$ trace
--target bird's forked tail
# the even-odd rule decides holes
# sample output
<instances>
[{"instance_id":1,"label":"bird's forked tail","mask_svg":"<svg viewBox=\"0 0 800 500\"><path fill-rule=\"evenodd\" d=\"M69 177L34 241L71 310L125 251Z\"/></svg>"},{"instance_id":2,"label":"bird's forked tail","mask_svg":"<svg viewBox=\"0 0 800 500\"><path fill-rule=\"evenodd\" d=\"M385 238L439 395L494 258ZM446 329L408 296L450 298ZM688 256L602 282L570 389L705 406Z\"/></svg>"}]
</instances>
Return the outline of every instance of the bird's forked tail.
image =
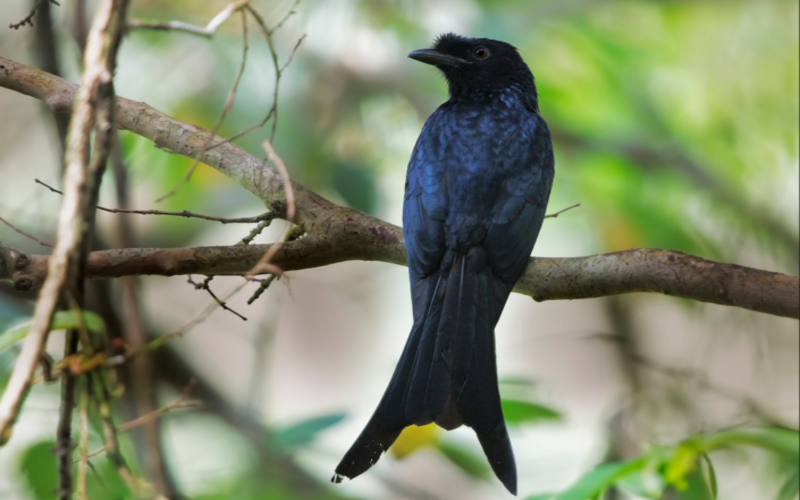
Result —
<instances>
[{"instance_id":1,"label":"bird's forked tail","mask_svg":"<svg viewBox=\"0 0 800 500\"><path fill-rule=\"evenodd\" d=\"M495 353L494 327L511 289L494 277L481 249L475 248L465 254L454 258L449 269L441 274L418 280L427 305L425 312L415 323L389 385L369 422L336 468L332 481L341 483L342 477L354 478L369 469L392 444L404 428L410 425L424 425L434 422L448 430L463 424L472 427L495 474L512 494L516 494L516 466L502 412L497 380Z\"/></svg>"}]
</instances>

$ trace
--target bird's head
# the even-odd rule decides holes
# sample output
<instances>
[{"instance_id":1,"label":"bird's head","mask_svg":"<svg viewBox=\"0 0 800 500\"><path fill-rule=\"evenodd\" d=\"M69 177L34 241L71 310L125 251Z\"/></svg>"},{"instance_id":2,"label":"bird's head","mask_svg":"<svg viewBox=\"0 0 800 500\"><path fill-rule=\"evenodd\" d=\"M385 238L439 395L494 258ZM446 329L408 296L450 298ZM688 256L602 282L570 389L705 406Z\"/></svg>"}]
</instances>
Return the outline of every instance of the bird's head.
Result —
<instances>
[{"instance_id":1,"label":"bird's head","mask_svg":"<svg viewBox=\"0 0 800 500\"><path fill-rule=\"evenodd\" d=\"M484 38L468 38L450 33L437 37L432 48L413 51L407 56L423 63L434 65L442 71L448 83L451 96L455 97L497 91L515 87L521 91L529 94L535 99L536 91L532 74L515 47L505 42Z\"/></svg>"}]
</instances>

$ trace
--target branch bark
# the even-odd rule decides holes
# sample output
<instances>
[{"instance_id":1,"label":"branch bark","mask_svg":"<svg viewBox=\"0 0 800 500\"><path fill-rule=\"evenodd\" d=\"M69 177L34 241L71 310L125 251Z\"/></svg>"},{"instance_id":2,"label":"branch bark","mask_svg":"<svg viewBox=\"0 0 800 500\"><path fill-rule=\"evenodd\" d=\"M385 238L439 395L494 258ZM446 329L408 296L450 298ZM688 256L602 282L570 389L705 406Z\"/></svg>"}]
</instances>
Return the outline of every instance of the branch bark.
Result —
<instances>
[{"instance_id":1,"label":"branch bark","mask_svg":"<svg viewBox=\"0 0 800 500\"><path fill-rule=\"evenodd\" d=\"M515 290L539 301L596 297L633 292L654 292L794 318L800 317L800 281L798 277L716 262L669 250L639 249L578 258L533 258ZM283 245L272 262L284 270L306 269L350 260L369 260L405 265L406 258L401 228L352 209L339 206L294 183L297 209L296 223L308 234L305 238ZM116 97L116 126L152 140L159 147L192 158L198 155L201 161L233 179L260 199L279 216L284 216L285 195L280 175L258 158L220 137L211 137L206 130L178 121L145 104ZM123 249L91 253L87 272L94 277L112 277L141 274L175 275L180 274L242 274L255 264L267 249L264 245L170 249ZM0 58L0 86L43 100L56 112L69 112L77 87L63 79L7 59ZM20 264L21 252L5 248L7 273L1 279L12 280L18 290L38 287L48 257L25 254L28 264ZM24 270L12 270L19 264Z\"/></svg>"},{"instance_id":2,"label":"branch bark","mask_svg":"<svg viewBox=\"0 0 800 500\"><path fill-rule=\"evenodd\" d=\"M14 368L6 390L0 399L0 445L8 439L46 342L53 316L65 286L73 303L80 305L82 290L79 283L82 279L88 236L91 232L100 177L105 165L105 137L114 126L113 115L114 108L112 78L116 52L127 6L127 0L105 0L98 5L84 59L84 70L80 88L73 86L73 98L68 105L74 116L70 122L66 145L64 179L64 198L59 216L57 239L36 305L30 330ZM70 499L72 491L71 462L71 415L74 396L74 380L65 378L56 450L59 460L59 485L58 498ZM90 162L89 153L92 130L95 134L95 153ZM0 61L0 71L5 73L6 65ZM77 341L68 339L68 346Z\"/></svg>"},{"instance_id":3,"label":"branch bark","mask_svg":"<svg viewBox=\"0 0 800 500\"><path fill-rule=\"evenodd\" d=\"M800 319L800 281L798 277L713 261L675 251L656 249L633 249L613 253L571 258L533 258L514 290L538 301L593 298L635 292L653 292L705 302L737 307L790 318ZM195 274L214 275L245 275L269 249L271 245L235 245L231 246L183 248L133 248L92 252L87 261L87 275L97 278L115 278L134 275L154 275L169 276ZM271 262L285 271L301 270L352 260L381 261L404 265L404 260L389 261L367 248L334 244L322 237L311 235L285 244L275 253ZM25 290L41 286L49 256L23 253L0 244L0 281L11 281L17 289Z\"/></svg>"}]
</instances>

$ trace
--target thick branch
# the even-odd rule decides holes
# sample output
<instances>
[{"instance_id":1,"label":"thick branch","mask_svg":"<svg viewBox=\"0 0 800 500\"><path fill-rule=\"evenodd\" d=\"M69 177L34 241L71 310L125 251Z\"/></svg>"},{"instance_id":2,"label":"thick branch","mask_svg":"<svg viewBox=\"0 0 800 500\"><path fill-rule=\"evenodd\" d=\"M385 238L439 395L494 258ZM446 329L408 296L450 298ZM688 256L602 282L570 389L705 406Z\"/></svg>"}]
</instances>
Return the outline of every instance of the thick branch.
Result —
<instances>
[{"instance_id":1,"label":"thick branch","mask_svg":"<svg viewBox=\"0 0 800 500\"><path fill-rule=\"evenodd\" d=\"M798 319L800 306L797 277L715 262L677 252L643 249L579 258L533 259L515 290L541 300L585 298L632 292L655 292L719 304L729 305ZM285 270L305 269L350 260L373 260L405 265L406 258L401 231L398 227L357 211L336 205L295 183L298 211L296 221L309 236L288 244L276 253L273 263ZM220 137L214 137L210 144L218 146L203 151L210 132L167 116L143 103L116 98L116 125L150 139L160 147L192 158L199 154L201 161L233 179L279 214L283 213L285 196L280 175L270 168L263 168L263 161ZM128 249L92 253L88 272L98 278L138 274L242 274L258 261L267 247L257 246L217 247L182 249ZM77 88L67 81L28 66L0 58L0 86L44 100L55 112L68 112ZM46 256L30 256L29 271L0 275L0 279L12 279L18 289L37 287Z\"/></svg>"},{"instance_id":2,"label":"thick branch","mask_svg":"<svg viewBox=\"0 0 800 500\"><path fill-rule=\"evenodd\" d=\"M792 318L800 318L800 280L796 277L730 264L715 262L679 252L655 249L635 249L607 254L573 258L532 258L524 276L517 284L515 291L532 297L537 301L590 298L634 292L654 292L706 302L737 307ZM193 274L220 275L241 275L247 273L268 249L269 245L240 246L167 249L148 248L98 251L90 254L87 271L91 276L107 278L134 275L160 275L167 276ZM285 244L276 252L273 263L286 271L312 268L350 260L384 260L364 251L356 245L345 247L329 244L322 238L308 236L299 240ZM44 255L29 255L0 246L0 263L6 261L5 271L0 267L0 280L12 281L19 288L36 287L42 282L48 257Z\"/></svg>"}]
</instances>

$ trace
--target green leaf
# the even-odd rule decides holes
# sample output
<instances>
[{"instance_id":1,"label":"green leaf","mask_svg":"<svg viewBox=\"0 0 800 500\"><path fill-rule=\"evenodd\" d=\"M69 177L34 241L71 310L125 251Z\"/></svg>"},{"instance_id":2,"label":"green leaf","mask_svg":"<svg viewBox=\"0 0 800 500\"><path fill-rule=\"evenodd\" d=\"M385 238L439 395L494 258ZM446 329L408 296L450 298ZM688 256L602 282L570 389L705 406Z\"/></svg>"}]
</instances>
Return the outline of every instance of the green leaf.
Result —
<instances>
[{"instance_id":1,"label":"green leaf","mask_svg":"<svg viewBox=\"0 0 800 500\"><path fill-rule=\"evenodd\" d=\"M88 481L88 498L97 499L126 499L133 498L125 482L117 470L107 457L103 456L91 460L92 470L87 477Z\"/></svg>"},{"instance_id":2,"label":"green leaf","mask_svg":"<svg viewBox=\"0 0 800 500\"><path fill-rule=\"evenodd\" d=\"M2 352L26 337L30 328L32 320L28 320L22 323L19 323L0 333L0 352ZM73 311L59 311L54 316L50 330L75 329L80 328L81 325L80 316ZM89 331L96 333L101 333L105 331L105 326L101 317L94 313L89 311L84 311L82 315L83 317L83 323Z\"/></svg>"},{"instance_id":3,"label":"green leaf","mask_svg":"<svg viewBox=\"0 0 800 500\"><path fill-rule=\"evenodd\" d=\"M329 415L307 419L283 428L275 430L273 436L273 442L275 446L284 449L297 448L305 445L309 443L322 431L339 423L345 418L345 414L338 413Z\"/></svg>"},{"instance_id":4,"label":"green leaf","mask_svg":"<svg viewBox=\"0 0 800 500\"><path fill-rule=\"evenodd\" d=\"M676 490L673 498L676 500L714 500L714 495L709 484L700 469L696 468L685 477L685 487L681 490Z\"/></svg>"},{"instance_id":5,"label":"green leaf","mask_svg":"<svg viewBox=\"0 0 800 500\"><path fill-rule=\"evenodd\" d=\"M696 447L691 442L684 442L675 449L672 457L667 464L664 474L664 478L667 483L675 486L678 490L682 490L687 487L686 476L694 470L698 455Z\"/></svg>"},{"instance_id":6,"label":"green leaf","mask_svg":"<svg viewBox=\"0 0 800 500\"><path fill-rule=\"evenodd\" d=\"M437 447L440 452L455 465L471 477L483 480L491 478L492 473L490 468L484 457L475 454L468 449L452 443L443 442L439 442Z\"/></svg>"},{"instance_id":7,"label":"green leaf","mask_svg":"<svg viewBox=\"0 0 800 500\"><path fill-rule=\"evenodd\" d=\"M612 485L620 478L634 471L639 470L644 466L645 461L641 459L636 459L631 461L610 463L601 465L584 475L572 486L566 490L556 495L552 500L587 500L595 497Z\"/></svg>"},{"instance_id":8,"label":"green leaf","mask_svg":"<svg viewBox=\"0 0 800 500\"><path fill-rule=\"evenodd\" d=\"M702 454L700 462L700 471L708 486L713 500L717 500L718 491L718 487L715 469L708 455Z\"/></svg>"},{"instance_id":9,"label":"green leaf","mask_svg":"<svg viewBox=\"0 0 800 500\"><path fill-rule=\"evenodd\" d=\"M778 495L777 500L796 500L800 495L800 470L794 468L794 470L788 477L780 489Z\"/></svg>"},{"instance_id":10,"label":"green leaf","mask_svg":"<svg viewBox=\"0 0 800 500\"><path fill-rule=\"evenodd\" d=\"M648 464L648 466L640 470L633 471L617 480L616 485L627 492L640 497L657 500L661 498L667 485L663 477L660 473L657 467L653 467Z\"/></svg>"},{"instance_id":11,"label":"green leaf","mask_svg":"<svg viewBox=\"0 0 800 500\"><path fill-rule=\"evenodd\" d=\"M523 500L549 500L553 499L554 495L555 494L537 494L539 495L535 495L527 497Z\"/></svg>"},{"instance_id":12,"label":"green leaf","mask_svg":"<svg viewBox=\"0 0 800 500\"><path fill-rule=\"evenodd\" d=\"M544 421L559 421L563 418L560 412L547 407L529 402L511 399L502 399L502 409L507 425L517 425L525 423Z\"/></svg>"},{"instance_id":13,"label":"green leaf","mask_svg":"<svg viewBox=\"0 0 800 500\"><path fill-rule=\"evenodd\" d=\"M58 475L55 456L52 451L55 446L55 442L51 441L43 441L35 444L26 449L22 455L19 464L21 474L24 479L27 486L33 495L32 496L38 500L48 500L57 498L52 491L58 488Z\"/></svg>"},{"instance_id":14,"label":"green leaf","mask_svg":"<svg viewBox=\"0 0 800 500\"><path fill-rule=\"evenodd\" d=\"M800 456L800 434L797 430L774 426L762 426L764 427L736 428L723 430L706 436L702 441L704 449L710 451L719 448L737 445L750 445L759 447L779 453L795 456Z\"/></svg>"}]
</instances>

